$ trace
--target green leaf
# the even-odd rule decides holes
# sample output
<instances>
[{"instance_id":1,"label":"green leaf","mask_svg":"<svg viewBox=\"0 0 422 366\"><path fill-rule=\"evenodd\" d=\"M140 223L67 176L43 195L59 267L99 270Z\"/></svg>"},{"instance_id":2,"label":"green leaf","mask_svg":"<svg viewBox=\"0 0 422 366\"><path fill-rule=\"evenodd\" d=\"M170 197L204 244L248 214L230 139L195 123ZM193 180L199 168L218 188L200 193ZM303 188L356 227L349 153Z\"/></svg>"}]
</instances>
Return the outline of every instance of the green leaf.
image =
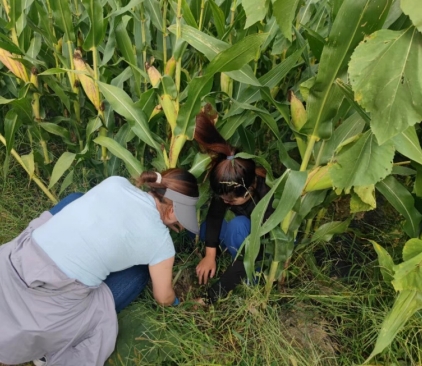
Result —
<instances>
[{"instance_id":1,"label":"green leaf","mask_svg":"<svg viewBox=\"0 0 422 366\"><path fill-rule=\"evenodd\" d=\"M50 5L55 25L59 27L66 35L66 36L70 41L75 42L76 40L73 26L72 21L72 15L69 4L70 4L68 0L56 0L50 2Z\"/></svg>"},{"instance_id":2,"label":"green leaf","mask_svg":"<svg viewBox=\"0 0 422 366\"><path fill-rule=\"evenodd\" d=\"M414 26L421 32L422 32L422 19L421 4L419 0L401 0L400 3L401 8L403 12L404 13L409 16Z\"/></svg>"},{"instance_id":3,"label":"green leaf","mask_svg":"<svg viewBox=\"0 0 422 366\"><path fill-rule=\"evenodd\" d=\"M403 248L403 261L407 261L413 258L422 253L422 240L417 238L412 238L406 242Z\"/></svg>"},{"instance_id":4,"label":"green leaf","mask_svg":"<svg viewBox=\"0 0 422 366\"><path fill-rule=\"evenodd\" d=\"M208 4L210 5L213 16L214 22L217 32L219 38L222 39L225 33L225 17L223 12L219 6L218 6L214 0L208 0Z\"/></svg>"},{"instance_id":5,"label":"green leaf","mask_svg":"<svg viewBox=\"0 0 422 366\"><path fill-rule=\"evenodd\" d=\"M338 164L331 165L329 172L335 187L343 189L346 189L352 186L367 186L379 182L392 172L392 162L395 150L392 142L388 142L381 146L377 143L374 135L368 130L355 142L345 145L335 157Z\"/></svg>"},{"instance_id":6,"label":"green leaf","mask_svg":"<svg viewBox=\"0 0 422 366\"><path fill-rule=\"evenodd\" d=\"M136 85L136 90L140 93L140 86L141 82L140 79L140 75L134 68L137 64L136 56L133 50L132 42L126 29L126 21L130 21L130 17L124 16L122 20L116 23L115 28L115 33L116 43L118 46L119 50L124 58L132 67Z\"/></svg>"},{"instance_id":7,"label":"green leaf","mask_svg":"<svg viewBox=\"0 0 422 366\"><path fill-rule=\"evenodd\" d=\"M239 42L218 54L210 63L207 68L204 76L200 77L194 78L189 87L189 92L187 101L181 108L177 120L177 125L175 131L176 136L186 134L190 140L193 136L194 118L199 111L201 99L204 96L210 91L214 74L218 72L225 72L239 69L244 65L254 58L256 53L266 36L261 34L254 34L244 38Z\"/></svg>"},{"instance_id":8,"label":"green leaf","mask_svg":"<svg viewBox=\"0 0 422 366\"><path fill-rule=\"evenodd\" d=\"M396 148L398 152L416 162L422 165L422 151L416 131L414 126L409 126L406 130L399 134L393 137L393 141Z\"/></svg>"},{"instance_id":9,"label":"green leaf","mask_svg":"<svg viewBox=\"0 0 422 366\"><path fill-rule=\"evenodd\" d=\"M76 154L68 152L64 152L60 157L56 163L53 169L48 188L51 189L58 181L62 176L69 168L72 164L75 159L76 155Z\"/></svg>"},{"instance_id":10,"label":"green leaf","mask_svg":"<svg viewBox=\"0 0 422 366\"><path fill-rule=\"evenodd\" d=\"M325 142L322 147L323 151L319 153L320 155L320 165L323 165L333 158L336 150L339 145L342 144L349 139L362 133L365 126L365 122L358 113L353 113L350 117L345 120L334 132L331 138Z\"/></svg>"},{"instance_id":11,"label":"green leaf","mask_svg":"<svg viewBox=\"0 0 422 366\"><path fill-rule=\"evenodd\" d=\"M302 132L325 139L329 138L331 134L331 120L335 117L342 99L338 92L334 82L337 77L343 78L346 72L351 55L356 46L361 42L365 34L370 34L376 30L381 28L391 4L391 0L344 0L337 16L334 22L326 44L323 50L315 83L311 89L307 101L308 120Z\"/></svg>"},{"instance_id":12,"label":"green leaf","mask_svg":"<svg viewBox=\"0 0 422 366\"><path fill-rule=\"evenodd\" d=\"M381 246L376 242L372 240L368 240L372 243L375 250L378 256L378 259L380 270L384 280L387 284L391 284L391 282L393 279L393 270L394 264L393 260L388 252Z\"/></svg>"},{"instance_id":13,"label":"green leaf","mask_svg":"<svg viewBox=\"0 0 422 366\"><path fill-rule=\"evenodd\" d=\"M194 28L198 28L198 26L192 13L189 7L189 5L187 1L186 0L182 0L182 8L183 18L188 25L194 27Z\"/></svg>"},{"instance_id":14,"label":"green leaf","mask_svg":"<svg viewBox=\"0 0 422 366\"><path fill-rule=\"evenodd\" d=\"M347 219L349 220L343 221L335 221L324 224L319 227L312 236L311 241L312 242L321 241L325 241L327 242L331 240L334 234L339 234L343 233L347 230L349 225L352 218Z\"/></svg>"},{"instance_id":15,"label":"green leaf","mask_svg":"<svg viewBox=\"0 0 422 366\"><path fill-rule=\"evenodd\" d=\"M149 1L144 1L143 3L151 19L152 23L157 29L158 31L162 32L163 28L163 16L162 12L160 8L160 3L156 0L147 0Z\"/></svg>"},{"instance_id":16,"label":"green leaf","mask_svg":"<svg viewBox=\"0 0 422 366\"><path fill-rule=\"evenodd\" d=\"M419 102L422 97L422 75L413 71L422 68L422 56L420 52L420 46L422 42L422 35L413 27L401 31L381 30L369 36L366 41L357 47L350 62L349 74L352 86L355 93L355 98L371 115L371 128L380 144L399 134L422 119L422 106Z\"/></svg>"},{"instance_id":17,"label":"green leaf","mask_svg":"<svg viewBox=\"0 0 422 366\"><path fill-rule=\"evenodd\" d=\"M268 4L268 0L242 0L242 5L245 11L247 17L246 22L244 29L246 29L257 22L263 20L267 12Z\"/></svg>"},{"instance_id":18,"label":"green leaf","mask_svg":"<svg viewBox=\"0 0 422 366\"><path fill-rule=\"evenodd\" d=\"M134 132L139 138L150 146L155 148L159 154L161 152L160 145L158 144L149 128L145 114L143 113L141 109L135 107L130 97L121 89L111 85L102 82L98 82L99 89L115 111L124 117L129 121Z\"/></svg>"},{"instance_id":19,"label":"green leaf","mask_svg":"<svg viewBox=\"0 0 422 366\"><path fill-rule=\"evenodd\" d=\"M422 219L422 216L414 205L414 200L410 192L392 176L388 176L387 178L377 184L376 183L376 188L389 202L399 213L403 215L406 220L404 227L405 233L411 237L418 237L419 233L419 225Z\"/></svg>"},{"instance_id":20,"label":"green leaf","mask_svg":"<svg viewBox=\"0 0 422 366\"><path fill-rule=\"evenodd\" d=\"M62 137L66 143L71 143L70 141L70 137L69 130L54 123L46 122L39 122L38 125L44 129L46 131L52 134Z\"/></svg>"},{"instance_id":21,"label":"green leaf","mask_svg":"<svg viewBox=\"0 0 422 366\"><path fill-rule=\"evenodd\" d=\"M61 195L73 182L74 170L71 170L66 176L63 181L60 188L59 195Z\"/></svg>"},{"instance_id":22,"label":"green leaf","mask_svg":"<svg viewBox=\"0 0 422 366\"><path fill-rule=\"evenodd\" d=\"M84 41L83 46L84 50L90 50L94 47L100 45L103 40L104 36L103 21L103 8L100 2L96 0L81 0L87 12L90 22L90 29Z\"/></svg>"},{"instance_id":23,"label":"green leaf","mask_svg":"<svg viewBox=\"0 0 422 366\"><path fill-rule=\"evenodd\" d=\"M194 160L190 169L189 168L189 172L193 174L196 178L199 178L204 171L206 170L209 165L211 161L211 157L207 154L197 153L195 156Z\"/></svg>"},{"instance_id":24,"label":"green leaf","mask_svg":"<svg viewBox=\"0 0 422 366\"><path fill-rule=\"evenodd\" d=\"M299 0L276 0L273 4L273 14L277 21L278 26L285 37L291 42L292 40L292 23L295 17L296 12L298 4L299 4Z\"/></svg>"},{"instance_id":25,"label":"green leaf","mask_svg":"<svg viewBox=\"0 0 422 366\"><path fill-rule=\"evenodd\" d=\"M21 159L28 174L30 178L31 179L34 174L35 170L35 164L33 151L30 152L32 153L25 155L23 155L22 154Z\"/></svg>"},{"instance_id":26,"label":"green leaf","mask_svg":"<svg viewBox=\"0 0 422 366\"><path fill-rule=\"evenodd\" d=\"M277 205L275 210L262 226L260 230L260 236L264 235L281 223L286 216L293 208L297 201L301 195L306 182L307 176L307 172L295 171L291 171L288 177L281 196L280 201L282 204Z\"/></svg>"},{"instance_id":27,"label":"green leaf","mask_svg":"<svg viewBox=\"0 0 422 366\"><path fill-rule=\"evenodd\" d=\"M415 312L422 308L422 296L418 291L412 290L406 290L399 293L391 310L384 320L381 327L374 349L365 362L366 363L373 357L383 351L393 340L399 331Z\"/></svg>"},{"instance_id":28,"label":"green leaf","mask_svg":"<svg viewBox=\"0 0 422 366\"><path fill-rule=\"evenodd\" d=\"M420 253L407 260L393 267L394 273L394 279L392 283L396 291L411 290L415 290L422 293L422 273L421 269L422 261L422 253Z\"/></svg>"},{"instance_id":29,"label":"green leaf","mask_svg":"<svg viewBox=\"0 0 422 366\"><path fill-rule=\"evenodd\" d=\"M111 153L121 159L124 163L129 173L133 177L138 177L142 173L143 169L141 163L126 149L119 144L119 143L108 137L100 136L93 140L96 143L107 148Z\"/></svg>"},{"instance_id":30,"label":"green leaf","mask_svg":"<svg viewBox=\"0 0 422 366\"><path fill-rule=\"evenodd\" d=\"M220 53L230 47L230 44L210 36L194 28L187 25L182 25L182 39L184 40L197 50L205 55L210 62ZM250 85L260 86L261 84L256 78L250 66L249 65L245 65L238 70L227 72L228 76L237 81ZM173 25L168 28L170 32L176 34L176 26Z\"/></svg>"}]
</instances>

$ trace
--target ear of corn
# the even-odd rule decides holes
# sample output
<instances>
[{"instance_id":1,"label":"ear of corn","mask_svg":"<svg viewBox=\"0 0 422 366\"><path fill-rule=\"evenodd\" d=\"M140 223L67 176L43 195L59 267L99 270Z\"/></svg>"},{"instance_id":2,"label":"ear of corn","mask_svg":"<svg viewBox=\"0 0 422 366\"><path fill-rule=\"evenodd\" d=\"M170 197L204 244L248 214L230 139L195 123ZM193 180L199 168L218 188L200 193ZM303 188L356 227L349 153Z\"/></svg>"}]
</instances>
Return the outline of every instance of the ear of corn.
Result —
<instances>
[{"instance_id":1,"label":"ear of corn","mask_svg":"<svg viewBox=\"0 0 422 366\"><path fill-rule=\"evenodd\" d=\"M315 168L308 173L308 177L305 186L304 191L307 192L326 189L333 188L333 183L331 177L329 173L330 165L326 165L324 166L320 166Z\"/></svg>"},{"instance_id":2,"label":"ear of corn","mask_svg":"<svg viewBox=\"0 0 422 366\"><path fill-rule=\"evenodd\" d=\"M160 96L160 103L163 110L165 114L167 120L171 128L172 132L173 132L176 126L176 122L178 113L177 103L173 100L169 94L164 94Z\"/></svg>"},{"instance_id":3,"label":"ear of corn","mask_svg":"<svg viewBox=\"0 0 422 366\"><path fill-rule=\"evenodd\" d=\"M167 61L164 74L169 76L172 77L174 76L176 67L176 63L177 63L173 56Z\"/></svg>"},{"instance_id":4,"label":"ear of corn","mask_svg":"<svg viewBox=\"0 0 422 366\"><path fill-rule=\"evenodd\" d=\"M29 78L26 70L24 66L20 61L16 60L16 58L20 58L18 56L14 56L13 54L6 50L2 49L0 49L0 60L3 64L6 67L17 77L25 82L29 82Z\"/></svg>"},{"instance_id":5,"label":"ear of corn","mask_svg":"<svg viewBox=\"0 0 422 366\"><path fill-rule=\"evenodd\" d=\"M233 93L233 80L225 73L221 73L220 78L220 85L221 91L222 91L231 97L232 97Z\"/></svg>"},{"instance_id":6,"label":"ear of corn","mask_svg":"<svg viewBox=\"0 0 422 366\"><path fill-rule=\"evenodd\" d=\"M295 131L300 131L304 124L306 123L307 119L307 113L301 101L295 96L293 92L291 92L291 97L290 102L292 121L293 127L297 130Z\"/></svg>"},{"instance_id":7,"label":"ear of corn","mask_svg":"<svg viewBox=\"0 0 422 366\"><path fill-rule=\"evenodd\" d=\"M153 66L151 66L147 65L146 67L147 71L152 87L155 88L158 86L161 80L162 76L160 72Z\"/></svg>"},{"instance_id":8,"label":"ear of corn","mask_svg":"<svg viewBox=\"0 0 422 366\"><path fill-rule=\"evenodd\" d=\"M102 110L101 109L101 102L98 89L94 80L94 73L91 67L82 59L82 55L79 50L75 50L73 58L75 70L82 72L76 75L79 80L85 93L89 99L98 111Z\"/></svg>"}]
</instances>

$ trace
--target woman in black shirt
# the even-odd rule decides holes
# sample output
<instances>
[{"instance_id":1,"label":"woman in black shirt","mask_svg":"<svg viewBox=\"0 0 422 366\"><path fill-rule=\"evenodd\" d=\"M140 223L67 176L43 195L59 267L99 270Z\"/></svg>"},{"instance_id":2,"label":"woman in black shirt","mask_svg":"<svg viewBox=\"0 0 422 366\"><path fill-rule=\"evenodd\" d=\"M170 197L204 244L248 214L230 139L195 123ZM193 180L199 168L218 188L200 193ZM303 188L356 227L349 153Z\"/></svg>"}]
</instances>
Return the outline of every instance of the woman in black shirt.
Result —
<instances>
[{"instance_id":1,"label":"woman in black shirt","mask_svg":"<svg viewBox=\"0 0 422 366\"><path fill-rule=\"evenodd\" d=\"M214 195L211 201L205 222L201 227L200 239L205 241L205 256L197 266L196 271L200 284L206 284L210 278L214 277L216 270L216 263L217 249L219 245L233 256L234 262L221 277L219 281L209 289L205 301L212 303L220 297L224 296L245 278L246 274L241 253L238 252L244 240L250 233L251 222L250 217L254 208L261 198L269 191L269 187L265 184L265 169L257 167L252 159L246 159L235 156L238 150L227 143L217 130L209 116L205 113L200 113L196 118L195 139L212 158L209 175L210 185ZM227 210L231 210L236 217L227 223L224 219ZM268 218L273 210L270 204L264 218Z\"/></svg>"}]
</instances>

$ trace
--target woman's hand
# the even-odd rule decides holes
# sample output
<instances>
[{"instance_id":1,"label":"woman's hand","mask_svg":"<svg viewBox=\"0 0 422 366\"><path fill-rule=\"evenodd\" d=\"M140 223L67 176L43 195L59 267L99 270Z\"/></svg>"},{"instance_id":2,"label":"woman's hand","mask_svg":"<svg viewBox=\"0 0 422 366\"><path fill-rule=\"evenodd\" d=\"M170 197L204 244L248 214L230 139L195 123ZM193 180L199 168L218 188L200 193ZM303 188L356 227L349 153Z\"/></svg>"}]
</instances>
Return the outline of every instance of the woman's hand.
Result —
<instances>
[{"instance_id":1,"label":"woman's hand","mask_svg":"<svg viewBox=\"0 0 422 366\"><path fill-rule=\"evenodd\" d=\"M213 278L216 272L216 248L206 248L206 254L205 256L196 267L196 273L198 277L199 283L200 284L207 284L209 278Z\"/></svg>"}]
</instances>

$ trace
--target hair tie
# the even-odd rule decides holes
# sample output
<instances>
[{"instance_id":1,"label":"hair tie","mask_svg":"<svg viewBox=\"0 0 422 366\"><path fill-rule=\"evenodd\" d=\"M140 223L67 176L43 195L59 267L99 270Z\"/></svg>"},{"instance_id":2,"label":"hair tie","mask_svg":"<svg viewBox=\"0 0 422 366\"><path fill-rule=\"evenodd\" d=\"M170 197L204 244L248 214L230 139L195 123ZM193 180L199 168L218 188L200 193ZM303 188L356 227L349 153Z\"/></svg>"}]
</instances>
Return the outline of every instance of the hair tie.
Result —
<instances>
[{"instance_id":1,"label":"hair tie","mask_svg":"<svg viewBox=\"0 0 422 366\"><path fill-rule=\"evenodd\" d=\"M233 155L229 155L229 157L228 155L226 159L228 160L232 160L236 157Z\"/></svg>"},{"instance_id":2,"label":"hair tie","mask_svg":"<svg viewBox=\"0 0 422 366\"><path fill-rule=\"evenodd\" d=\"M162 175L158 172L156 172L157 177L156 179L156 183L160 184L162 181Z\"/></svg>"}]
</instances>

